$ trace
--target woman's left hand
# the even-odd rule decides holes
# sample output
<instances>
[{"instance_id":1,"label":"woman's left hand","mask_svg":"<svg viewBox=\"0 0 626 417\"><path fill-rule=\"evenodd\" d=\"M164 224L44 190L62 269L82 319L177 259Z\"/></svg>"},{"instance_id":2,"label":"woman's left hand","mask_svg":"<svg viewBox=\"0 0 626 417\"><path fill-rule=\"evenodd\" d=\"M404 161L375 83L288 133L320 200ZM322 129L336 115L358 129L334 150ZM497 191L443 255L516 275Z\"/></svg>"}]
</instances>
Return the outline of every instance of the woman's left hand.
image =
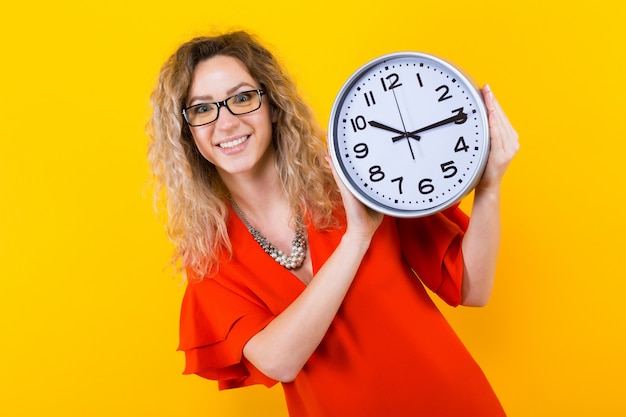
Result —
<instances>
[{"instance_id":1,"label":"woman's left hand","mask_svg":"<svg viewBox=\"0 0 626 417\"><path fill-rule=\"evenodd\" d=\"M482 89L483 96L488 112L490 136L490 152L486 168L482 178L476 188L479 190L490 189L494 187L499 187L504 174L511 161L519 149L518 135L506 116L496 98L488 85L485 85Z\"/></svg>"}]
</instances>

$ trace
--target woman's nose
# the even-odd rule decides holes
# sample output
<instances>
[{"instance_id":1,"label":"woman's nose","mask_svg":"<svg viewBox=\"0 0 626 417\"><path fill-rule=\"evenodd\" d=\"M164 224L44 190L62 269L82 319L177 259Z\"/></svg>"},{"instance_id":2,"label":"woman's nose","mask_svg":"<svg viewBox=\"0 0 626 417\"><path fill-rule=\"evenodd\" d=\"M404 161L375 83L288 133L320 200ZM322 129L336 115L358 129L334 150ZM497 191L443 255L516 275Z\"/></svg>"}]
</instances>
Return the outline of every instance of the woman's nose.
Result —
<instances>
[{"instance_id":1,"label":"woman's nose","mask_svg":"<svg viewBox=\"0 0 626 417\"><path fill-rule=\"evenodd\" d=\"M224 130L229 130L233 127L238 125L240 121L238 116L234 115L226 106L222 106L220 110L217 120L215 121L217 129Z\"/></svg>"}]
</instances>

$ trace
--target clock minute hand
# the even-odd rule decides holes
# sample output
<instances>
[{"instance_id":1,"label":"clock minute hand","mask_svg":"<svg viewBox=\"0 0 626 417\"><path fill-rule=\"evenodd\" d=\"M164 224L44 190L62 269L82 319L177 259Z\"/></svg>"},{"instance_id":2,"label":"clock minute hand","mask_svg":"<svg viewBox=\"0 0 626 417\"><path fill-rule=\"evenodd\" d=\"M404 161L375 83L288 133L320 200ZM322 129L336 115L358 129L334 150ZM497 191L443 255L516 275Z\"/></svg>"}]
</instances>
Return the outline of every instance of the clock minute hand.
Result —
<instances>
[{"instance_id":1,"label":"clock minute hand","mask_svg":"<svg viewBox=\"0 0 626 417\"><path fill-rule=\"evenodd\" d=\"M396 138L398 138L399 139L394 138L394 142L398 140L406 138L411 137L417 140L420 140L420 137L416 135L416 132L410 132L412 133L402 131L383 124L375 121L367 121L370 126L389 131L395 133L402 135Z\"/></svg>"},{"instance_id":2,"label":"clock minute hand","mask_svg":"<svg viewBox=\"0 0 626 417\"><path fill-rule=\"evenodd\" d=\"M458 124L462 124L466 122L468 115L463 112L463 108L458 108L460 109L453 110L458 113L448 118L442 120L429 125L411 132L407 132L406 135L412 136L422 132L452 123ZM399 141L407 136L403 136L405 135L392 138L393 142Z\"/></svg>"}]
</instances>

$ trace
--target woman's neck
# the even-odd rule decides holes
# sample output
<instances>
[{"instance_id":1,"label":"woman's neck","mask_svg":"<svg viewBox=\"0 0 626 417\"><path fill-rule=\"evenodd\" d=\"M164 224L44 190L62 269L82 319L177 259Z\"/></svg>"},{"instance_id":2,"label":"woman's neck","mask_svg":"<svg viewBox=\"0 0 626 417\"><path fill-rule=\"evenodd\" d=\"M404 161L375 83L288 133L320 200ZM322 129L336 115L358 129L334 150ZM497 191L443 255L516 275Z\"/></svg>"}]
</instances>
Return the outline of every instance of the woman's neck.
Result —
<instances>
[{"instance_id":1,"label":"woman's neck","mask_svg":"<svg viewBox=\"0 0 626 417\"><path fill-rule=\"evenodd\" d=\"M277 216L291 218L290 208L288 199L283 190L275 165L271 163L264 169L233 175L224 176L223 180L233 198L248 218L254 224L264 223L269 219Z\"/></svg>"}]
</instances>

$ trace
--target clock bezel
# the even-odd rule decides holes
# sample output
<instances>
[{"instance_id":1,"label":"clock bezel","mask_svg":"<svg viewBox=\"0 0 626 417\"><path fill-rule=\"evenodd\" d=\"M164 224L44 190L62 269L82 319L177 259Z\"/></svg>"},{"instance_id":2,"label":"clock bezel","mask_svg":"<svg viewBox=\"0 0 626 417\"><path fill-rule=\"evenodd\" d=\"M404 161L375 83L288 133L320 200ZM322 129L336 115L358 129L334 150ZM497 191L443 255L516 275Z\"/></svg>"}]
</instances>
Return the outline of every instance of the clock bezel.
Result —
<instances>
[{"instance_id":1,"label":"clock bezel","mask_svg":"<svg viewBox=\"0 0 626 417\"><path fill-rule=\"evenodd\" d=\"M459 202L473 191L482 176L488 159L490 143L488 119L488 113L481 94L475 82L456 66L445 60L429 53L409 51L401 51L380 56L369 61L359 68L345 81L335 99L330 113L328 135L328 145L331 159L342 182L355 197L371 209L393 217L410 218L428 216L444 210ZM385 204L375 200L361 191L360 187L356 185L355 180L348 175L341 159L337 154L341 151L337 139L343 105L349 98L347 95L357 83L362 82L362 77L374 69L392 60L397 60L401 58L422 59L444 67L455 75L461 83L467 87L467 93L472 96L476 104L478 116L482 121L484 144L481 148L477 168L469 179L452 198L446 199L440 204L423 209L413 209L409 210Z\"/></svg>"}]
</instances>

